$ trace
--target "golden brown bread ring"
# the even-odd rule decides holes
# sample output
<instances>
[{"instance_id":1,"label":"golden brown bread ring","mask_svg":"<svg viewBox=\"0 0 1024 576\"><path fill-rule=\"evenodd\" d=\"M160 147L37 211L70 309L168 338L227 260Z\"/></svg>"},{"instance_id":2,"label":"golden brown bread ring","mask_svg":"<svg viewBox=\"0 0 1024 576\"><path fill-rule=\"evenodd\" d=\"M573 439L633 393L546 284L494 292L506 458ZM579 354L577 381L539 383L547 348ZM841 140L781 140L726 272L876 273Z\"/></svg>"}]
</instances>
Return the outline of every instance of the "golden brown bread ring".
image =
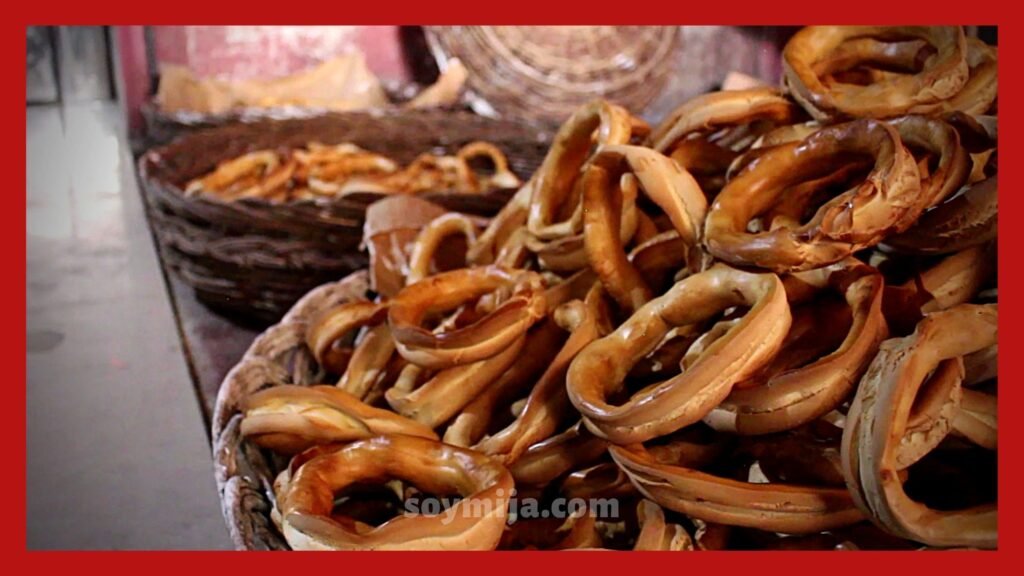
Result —
<instances>
[{"instance_id":1,"label":"golden brown bread ring","mask_svg":"<svg viewBox=\"0 0 1024 576\"><path fill-rule=\"evenodd\" d=\"M783 284L775 274L755 274L741 271L719 264L706 271L683 279L662 296L648 302L610 334L589 344L574 358L567 375L567 389L571 402L583 416L587 427L597 435L619 444L645 441L668 433L698 421L728 396L734 384L746 379L774 357L792 322ZM683 373L637 392L621 406L608 405L607 397L624 389L624 381L632 366L656 347L671 328L704 321L733 306L750 306L749 310L738 324L712 345L696 363Z\"/></svg>"},{"instance_id":2,"label":"golden brown bread ring","mask_svg":"<svg viewBox=\"0 0 1024 576\"><path fill-rule=\"evenodd\" d=\"M350 394L331 386L317 386L311 387L284 385L260 391L248 397L242 410L241 434L249 440L263 447L286 454L296 454L312 446L361 439L383 434L404 434L437 440L437 436L431 429L390 411L369 406Z\"/></svg>"},{"instance_id":3,"label":"golden brown bread ring","mask_svg":"<svg viewBox=\"0 0 1024 576\"><path fill-rule=\"evenodd\" d=\"M688 263L693 269L700 269L703 264L699 249L702 225L707 207L706 197L692 176L666 156L646 148L635 146L605 146L592 160L583 176L584 238L589 262L612 297L626 310L636 310L654 295L639 272L629 261L620 241L621 200L614 197L615 183L627 170L636 176L642 191L664 211L679 236L689 246Z\"/></svg>"},{"instance_id":4,"label":"golden brown bread ring","mask_svg":"<svg viewBox=\"0 0 1024 576\"><path fill-rule=\"evenodd\" d=\"M996 270L996 253L994 244L971 247L946 257L937 264L900 285L886 287L883 305L885 316L894 334L908 334L925 314L946 309L969 301L974 298Z\"/></svg>"},{"instance_id":5,"label":"golden brown bread ring","mask_svg":"<svg viewBox=\"0 0 1024 576\"><path fill-rule=\"evenodd\" d=\"M558 212L572 193L572 189L581 169L591 154L592 138L596 134L599 146L629 143L632 131L631 115L624 109L603 100L594 100L578 109L561 127L553 140L548 153L534 177L533 195L529 207L527 226L530 234L542 241L548 241L578 233L578 224L572 221L553 222Z\"/></svg>"},{"instance_id":6,"label":"golden brown bread ring","mask_svg":"<svg viewBox=\"0 0 1024 576\"><path fill-rule=\"evenodd\" d=\"M886 341L862 380L849 412L843 438L842 457L847 486L860 507L877 524L890 533L933 546L964 546L994 549L997 541L997 508L993 505L983 505L961 510L935 510L908 498L897 472L897 453L905 449L902 445L919 389L929 373L944 361L955 360L994 344L998 337L998 320L997 305L962 305L928 315L910 336Z\"/></svg>"},{"instance_id":7,"label":"golden brown bread ring","mask_svg":"<svg viewBox=\"0 0 1024 576\"><path fill-rule=\"evenodd\" d=\"M560 424L571 411L565 384L566 373L571 363L582 348L611 330L608 312L600 285L595 283L582 302L575 300L557 308L554 314L556 323L571 334L531 390L521 412L511 424L495 434L480 441L474 448L488 454L504 456L505 462L511 464L533 446L555 433Z\"/></svg>"},{"instance_id":8,"label":"golden brown bread ring","mask_svg":"<svg viewBox=\"0 0 1024 576\"><path fill-rule=\"evenodd\" d=\"M203 177L190 181L186 186L184 191L187 196L207 192L218 193L237 183L246 177L256 174L261 177L277 168L281 162L280 158L276 152L269 150L258 150L220 163L214 171Z\"/></svg>"},{"instance_id":9,"label":"golden brown bread ring","mask_svg":"<svg viewBox=\"0 0 1024 576\"><path fill-rule=\"evenodd\" d=\"M924 213L913 227L900 234L887 237L884 242L885 246L904 253L924 255L954 253L994 240L998 230L998 191L997 176L992 176L963 190L958 194Z\"/></svg>"},{"instance_id":10,"label":"golden brown bread ring","mask_svg":"<svg viewBox=\"0 0 1024 576\"><path fill-rule=\"evenodd\" d=\"M361 440L313 458L301 466L289 482L280 506L284 536L294 550L492 550L497 546L505 526L508 502L513 492L513 481L509 471L492 459L479 453L429 440L410 436L390 435ZM357 482L383 482L394 478L409 482L429 494L445 495L455 493L464 498L440 515L406 513L368 531L357 530L331 518L336 493Z\"/></svg>"},{"instance_id":11,"label":"golden brown bread ring","mask_svg":"<svg viewBox=\"0 0 1024 576\"><path fill-rule=\"evenodd\" d=\"M739 153L703 138L691 138L681 142L674 148L669 156L681 167L692 175L706 196L710 198L719 192L727 180L728 170Z\"/></svg>"},{"instance_id":12,"label":"golden brown bread ring","mask_svg":"<svg viewBox=\"0 0 1024 576\"><path fill-rule=\"evenodd\" d=\"M958 111L973 115L988 114L992 109L998 94L998 70L997 49L975 38L967 38L967 62L969 69L969 78L961 90L953 97L935 104L915 107L911 112L934 115Z\"/></svg>"},{"instance_id":13,"label":"golden brown bread ring","mask_svg":"<svg viewBox=\"0 0 1024 576\"><path fill-rule=\"evenodd\" d=\"M575 272L589 267L589 260L583 228L583 204L582 196L579 203L580 227L578 233L548 241L540 241L534 238L527 238L527 247L536 254L537 259L543 269L561 273ZM639 192L639 183L633 174L628 172L621 175L614 187L617 192L613 194L620 200L618 232L619 244L627 244L637 231L640 218L640 212L636 205L637 196ZM580 177L579 183L581 191L584 179Z\"/></svg>"},{"instance_id":14,"label":"golden brown bread ring","mask_svg":"<svg viewBox=\"0 0 1024 576\"><path fill-rule=\"evenodd\" d=\"M388 320L399 353L409 361L420 366L437 369L479 361L497 354L519 337L547 312L541 279L536 273L502 268L494 265L443 272L407 286L392 300L388 309ZM450 310L463 303L502 288L512 288L515 292L511 297L481 319L468 326L435 334L420 325L429 314Z\"/></svg>"},{"instance_id":15,"label":"golden brown bread ring","mask_svg":"<svg viewBox=\"0 0 1024 576\"><path fill-rule=\"evenodd\" d=\"M844 41L835 48L826 59L815 62L812 67L816 75L822 78L859 67L866 67L907 72L914 72L922 66L928 57L934 54L935 50L925 40L917 40L886 42L869 37L863 37Z\"/></svg>"},{"instance_id":16,"label":"golden brown bread ring","mask_svg":"<svg viewBox=\"0 0 1024 576\"><path fill-rule=\"evenodd\" d=\"M659 505L645 498L637 506L637 516L640 528L633 550L644 551L670 551L693 550L695 546L690 535L681 525L666 522L664 511Z\"/></svg>"},{"instance_id":17,"label":"golden brown bread ring","mask_svg":"<svg viewBox=\"0 0 1024 576\"><path fill-rule=\"evenodd\" d=\"M703 521L794 534L814 533L850 525L862 520L864 516L856 507L845 488L811 487L782 484L754 484L711 475L685 466L660 463L641 443L628 446L610 446L609 451L616 462L625 471L639 491L645 496L663 507Z\"/></svg>"},{"instance_id":18,"label":"golden brown bread ring","mask_svg":"<svg viewBox=\"0 0 1024 576\"><path fill-rule=\"evenodd\" d=\"M776 123L789 123L798 116L798 109L775 88L763 87L744 90L734 90L713 92L695 97L673 110L648 138L648 145L658 152L668 153L685 138L695 133L707 133L720 128L748 124L757 120L769 120Z\"/></svg>"},{"instance_id":19,"label":"golden brown bread ring","mask_svg":"<svg viewBox=\"0 0 1024 576\"><path fill-rule=\"evenodd\" d=\"M802 281L836 291L844 298L852 313L852 324L845 338L838 348L810 363L762 378L753 386L734 389L725 400L705 417L705 422L718 430L746 435L766 434L791 429L810 422L832 411L850 395L880 344L889 335L882 311L884 279L872 269L855 261L847 261L830 267L800 274Z\"/></svg>"},{"instance_id":20,"label":"golden brown bread ring","mask_svg":"<svg viewBox=\"0 0 1024 576\"><path fill-rule=\"evenodd\" d=\"M770 149L726 185L711 207L705 224L705 244L712 255L735 265L757 266L779 272L807 270L835 263L863 248L875 245L888 235L907 229L925 208L915 159L904 146L896 129L886 123L867 119L824 128L799 143L784 144ZM827 174L834 169L834 159L867 154L875 159L874 169L861 185L832 199L820 208L809 222L794 228L787 226L757 233L746 232L750 220L770 208L792 186Z\"/></svg>"},{"instance_id":21,"label":"golden brown bread ring","mask_svg":"<svg viewBox=\"0 0 1024 576\"><path fill-rule=\"evenodd\" d=\"M585 499L600 498L614 498L623 499L637 495L636 490L623 471L614 462L608 461L590 467L575 471L568 475L562 483L560 487L559 493L570 499L577 498Z\"/></svg>"},{"instance_id":22,"label":"golden brown bread ring","mask_svg":"<svg viewBox=\"0 0 1024 576\"><path fill-rule=\"evenodd\" d=\"M526 341L519 359L506 371L464 408L448 427L444 435L444 442L458 446L469 447L478 443L487 433L501 408L526 395L532 386L549 365L563 345L566 333L552 320L548 319L541 322L527 334Z\"/></svg>"},{"instance_id":23,"label":"golden brown bread ring","mask_svg":"<svg viewBox=\"0 0 1024 576\"><path fill-rule=\"evenodd\" d=\"M518 459L508 465L517 486L529 486L544 487L574 469L592 464L601 458L606 452L607 442L588 432L580 422L565 431L530 446Z\"/></svg>"},{"instance_id":24,"label":"golden brown bread ring","mask_svg":"<svg viewBox=\"0 0 1024 576\"><path fill-rule=\"evenodd\" d=\"M337 384L338 388L350 394L363 401L367 401L369 396L378 386L381 381L387 374L387 368L395 352L395 345L389 329L386 323L382 323L369 329L355 347L345 370Z\"/></svg>"},{"instance_id":25,"label":"golden brown bread ring","mask_svg":"<svg viewBox=\"0 0 1024 576\"><path fill-rule=\"evenodd\" d=\"M477 158L485 158L491 162L494 171L488 175L480 176L482 190L502 188L511 189L520 187L522 183L516 175L510 170L506 156L497 146L485 141L475 141L462 146L455 155L469 166L470 160Z\"/></svg>"},{"instance_id":26,"label":"golden brown bread ring","mask_svg":"<svg viewBox=\"0 0 1024 576\"><path fill-rule=\"evenodd\" d=\"M835 117L891 117L907 113L917 106L934 104L954 97L968 81L967 44L962 28L914 26L898 27L842 26L810 26L800 30L789 40L783 51L783 63L785 82L795 100L816 119L823 120ZM902 41L919 39L927 42L938 51L917 74L888 76L886 80L865 86L846 84L826 86L813 68L817 63L827 59L844 43L861 38L875 38L885 41Z\"/></svg>"},{"instance_id":27,"label":"golden brown bread ring","mask_svg":"<svg viewBox=\"0 0 1024 576\"><path fill-rule=\"evenodd\" d=\"M933 155L938 159L935 167L927 177L921 177L921 194L927 199L926 206L931 207L946 199L959 190L965 184L970 173L970 158L960 143L959 133L953 126L940 120L916 115L897 118L889 121L899 132L901 140L905 146L917 148Z\"/></svg>"},{"instance_id":28,"label":"golden brown bread ring","mask_svg":"<svg viewBox=\"0 0 1024 576\"><path fill-rule=\"evenodd\" d=\"M317 315L307 327L306 336L307 345L314 357L321 366L330 371L342 373L332 360L332 348L345 336L364 326L374 326L384 321L388 311L388 303L365 301L346 302L327 310Z\"/></svg>"},{"instance_id":29,"label":"golden brown bread ring","mask_svg":"<svg viewBox=\"0 0 1024 576\"><path fill-rule=\"evenodd\" d=\"M528 206L533 193L533 188L535 181L531 179L517 191L514 195L490 221L484 230L468 248L466 259L468 264L478 266L492 264L504 246L516 232L524 228L529 210Z\"/></svg>"},{"instance_id":30,"label":"golden brown bread ring","mask_svg":"<svg viewBox=\"0 0 1024 576\"><path fill-rule=\"evenodd\" d=\"M468 216L458 213L447 213L434 219L422 229L412 247L410 258L409 271L406 278L406 284L415 283L430 275L434 254L445 239L450 236L460 234L464 236L469 247L475 243L477 231L475 222Z\"/></svg>"},{"instance_id":31,"label":"golden brown bread ring","mask_svg":"<svg viewBox=\"0 0 1024 576\"><path fill-rule=\"evenodd\" d=\"M385 399L393 410L402 415L433 429L448 421L457 414L478 395L489 386L517 360L524 344L525 336L521 336L495 355L472 363L459 365L444 369L435 374L426 382L412 390L406 390L400 387L392 387L385 392Z\"/></svg>"}]
</instances>

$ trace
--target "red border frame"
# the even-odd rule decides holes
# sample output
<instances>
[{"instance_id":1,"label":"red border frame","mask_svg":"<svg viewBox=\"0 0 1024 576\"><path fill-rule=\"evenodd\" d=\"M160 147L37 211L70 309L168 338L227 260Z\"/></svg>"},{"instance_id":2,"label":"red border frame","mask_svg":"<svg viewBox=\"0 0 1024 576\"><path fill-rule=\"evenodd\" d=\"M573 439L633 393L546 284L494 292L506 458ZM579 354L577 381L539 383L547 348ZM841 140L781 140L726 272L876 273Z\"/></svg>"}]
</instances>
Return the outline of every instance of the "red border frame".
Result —
<instances>
[{"instance_id":1,"label":"red border frame","mask_svg":"<svg viewBox=\"0 0 1024 576\"><path fill-rule=\"evenodd\" d=\"M22 472L0 476L7 502L8 520L1 529L3 546L17 564L79 571L112 567L170 574L191 566L224 573L243 569L296 571L316 567L339 571L431 569L429 555L438 569L452 574L484 571L503 573L529 568L577 572L584 568L631 572L665 567L671 570L784 570L788 573L862 574L872 570L992 571L1021 557L1022 499L1014 487L1021 471L1020 449L1013 441L1019 434L1021 422L1009 417L1024 393L1019 385L1024 368L1003 354L999 368L1005 379L1000 405L1003 445L999 454L1000 548L997 552L948 552L942 553L864 552L838 555L820 552L732 552L667 557L658 553L546 554L542 552L480 553L439 556L428 553L409 553L375 556L355 552L347 555L186 552L32 552L26 550L25 463L25 348L25 242L24 197L11 192L0 229L15 280L2 284L4 315L14 329L1 349L11 377L11 410L0 421L3 437L17 440L7 449ZM4 26L0 56L12 74L24 67L23 28L30 24L180 24L197 22L251 24L381 24L410 23L433 24L505 22L511 24L794 24L865 23L998 24L1001 68L1000 101L1021 93L1019 29L1009 7L992 2L982 6L932 0L924 8L890 0L859 0L847 2L708 2L650 3L640 8L619 3L591 1L581 6L549 0L520 0L496 3L440 0L414 3L307 3L289 10L279 2L253 0L237 3L183 0L169 4L141 2L123 6L55 0L29 5L15 3ZM21 139L26 118L19 90L4 91L4 104L19 129L4 131L4 158L11 162L9 173L25 177L25 154ZM1012 243L1024 237L1024 229L1004 228L1000 241L1000 279L1005 294L1020 291L1021 272L1013 265ZM1019 107L1003 105L1003 158L1020 158ZM1023 319L1018 301L1004 298L1001 316L1003 348L1020 341L1019 321ZM1003 216L1022 213L1021 177L1010 169L1003 177Z\"/></svg>"}]
</instances>

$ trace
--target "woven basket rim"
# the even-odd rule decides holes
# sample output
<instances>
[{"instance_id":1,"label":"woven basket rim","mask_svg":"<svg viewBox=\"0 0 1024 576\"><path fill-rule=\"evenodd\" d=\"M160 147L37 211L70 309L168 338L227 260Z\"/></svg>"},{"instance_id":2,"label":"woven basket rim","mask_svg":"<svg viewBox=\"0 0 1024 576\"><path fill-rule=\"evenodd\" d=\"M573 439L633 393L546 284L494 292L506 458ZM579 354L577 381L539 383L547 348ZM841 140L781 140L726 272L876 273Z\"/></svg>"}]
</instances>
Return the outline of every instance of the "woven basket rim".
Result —
<instances>
[{"instance_id":1,"label":"woven basket rim","mask_svg":"<svg viewBox=\"0 0 1024 576\"><path fill-rule=\"evenodd\" d=\"M277 534L269 515L271 505L268 478L254 478L239 468L239 459L253 465L251 459L246 461L244 442L238 434L237 425L241 416L240 407L251 394L266 387L266 375L276 375L281 378L288 373L287 354L276 354L283 340L285 347L292 346L295 351L307 351L304 335L307 324L317 313L341 303L367 297L368 271L361 269L338 281L325 284L313 289L291 307L281 320L257 336L240 360L227 374L218 389L211 426L211 446L214 463L214 474L223 515L236 550L249 550L281 547L283 539ZM285 378L269 384L276 385L286 383Z\"/></svg>"}]
</instances>

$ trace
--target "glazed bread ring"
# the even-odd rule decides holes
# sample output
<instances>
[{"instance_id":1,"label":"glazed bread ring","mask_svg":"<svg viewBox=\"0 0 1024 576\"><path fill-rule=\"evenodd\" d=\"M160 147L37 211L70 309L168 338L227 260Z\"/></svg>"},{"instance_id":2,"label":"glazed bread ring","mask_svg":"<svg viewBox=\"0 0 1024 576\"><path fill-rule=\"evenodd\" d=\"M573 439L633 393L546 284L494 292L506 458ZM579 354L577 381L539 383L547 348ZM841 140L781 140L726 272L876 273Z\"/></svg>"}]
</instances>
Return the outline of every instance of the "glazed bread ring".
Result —
<instances>
[{"instance_id":1,"label":"glazed bread ring","mask_svg":"<svg viewBox=\"0 0 1024 576\"><path fill-rule=\"evenodd\" d=\"M991 241L996 237L998 226L998 186L996 177L992 176L963 190L945 202L925 212L911 228L901 234L888 237L884 242L885 246L904 253L925 255L953 253Z\"/></svg>"},{"instance_id":2,"label":"glazed bread ring","mask_svg":"<svg viewBox=\"0 0 1024 576\"><path fill-rule=\"evenodd\" d=\"M430 275L434 255L445 238L457 234L463 235L466 239L468 245L472 245L476 242L477 230L474 221L468 216L458 213L447 213L433 220L421 230L412 248L408 273L406 283L411 284L417 282Z\"/></svg>"},{"instance_id":3,"label":"glazed bread ring","mask_svg":"<svg viewBox=\"0 0 1024 576\"><path fill-rule=\"evenodd\" d=\"M997 305L962 305L928 315L910 336L886 341L862 380L849 412L843 438L842 459L847 485L861 509L877 524L888 532L932 546L961 546L992 548L996 546L997 511L994 505L983 505L961 510L934 510L907 497L897 471L915 459L899 455L907 450L907 443L925 442L934 443L934 437L948 430L948 424L929 434L908 434L914 412L922 403L916 398L929 373L953 361L960 363L959 371L938 380L948 383L938 388L946 393L935 393L936 386L928 386L937 399L939 417L948 420L955 405L945 398L955 399L963 373L961 358L996 343L998 322Z\"/></svg>"},{"instance_id":4,"label":"glazed bread ring","mask_svg":"<svg viewBox=\"0 0 1024 576\"><path fill-rule=\"evenodd\" d=\"M667 154L686 138L696 133L708 133L717 129L747 124L759 120L767 120L780 124L789 124L798 114L798 109L775 88L764 87L744 90L731 90L708 93L691 99L674 110L650 135L648 145L656 151Z\"/></svg>"},{"instance_id":5,"label":"glazed bread ring","mask_svg":"<svg viewBox=\"0 0 1024 576\"><path fill-rule=\"evenodd\" d=\"M501 150L489 142L481 141L474 141L459 149L455 156L468 165L472 159L485 158L492 164L493 172L486 176L480 177L483 189L512 189L520 187L522 183L519 179L509 168L507 158Z\"/></svg>"},{"instance_id":6,"label":"glazed bread ring","mask_svg":"<svg viewBox=\"0 0 1024 576\"><path fill-rule=\"evenodd\" d=\"M414 390L408 391L399 386L392 387L386 391L385 398L393 410L432 429L448 421L457 414L478 395L489 386L517 360L524 344L525 337L520 337L493 356L472 363L458 365L442 370Z\"/></svg>"},{"instance_id":7,"label":"glazed bread ring","mask_svg":"<svg viewBox=\"0 0 1024 576\"><path fill-rule=\"evenodd\" d=\"M476 266L492 264L504 246L516 232L524 229L529 210L528 206L533 193L533 187L536 182L532 179L523 185L501 210L491 219L487 226L474 243L469 246L466 257L467 263Z\"/></svg>"},{"instance_id":8,"label":"glazed bread ring","mask_svg":"<svg viewBox=\"0 0 1024 576\"><path fill-rule=\"evenodd\" d=\"M960 144L959 134L953 126L940 120L917 116L905 116L888 121L899 131L900 137L904 145L925 151L937 158L936 166L927 177L921 175L921 193L926 199L926 206L931 207L943 201L959 190L966 182L970 172L969 156Z\"/></svg>"},{"instance_id":9,"label":"glazed bread ring","mask_svg":"<svg viewBox=\"0 0 1024 576\"><path fill-rule=\"evenodd\" d=\"M549 437L559 428L559 424L572 410L566 393L565 378L570 364L582 348L610 331L609 314L599 285L595 284L588 292L584 301L572 301L556 309L554 315L555 323L571 334L562 347L537 381L527 398L521 412L512 424L479 442L474 448L489 454L503 454L507 464L513 463L531 447Z\"/></svg>"},{"instance_id":10,"label":"glazed bread ring","mask_svg":"<svg viewBox=\"0 0 1024 576\"><path fill-rule=\"evenodd\" d=\"M933 105L922 105L910 110L915 113L923 113L933 115L953 112L957 111L973 115L986 114L991 110L998 94L998 62L996 49L975 38L967 38L967 62L969 69L969 77L963 88L952 98Z\"/></svg>"},{"instance_id":11,"label":"glazed bread ring","mask_svg":"<svg viewBox=\"0 0 1024 576\"><path fill-rule=\"evenodd\" d=\"M686 259L692 268L700 269L702 265L699 248L702 225L707 207L705 196L692 176L667 157L649 149L637 146L605 146L591 161L583 177L584 239L589 262L612 297L626 310L636 310L654 295L638 270L631 265L620 241L621 200L612 197L615 183L627 169L635 176L646 195L664 211L681 239L690 248Z\"/></svg>"},{"instance_id":12,"label":"glazed bread ring","mask_svg":"<svg viewBox=\"0 0 1024 576\"><path fill-rule=\"evenodd\" d=\"M493 459L478 453L418 437L391 435L361 440L315 457L301 466L288 484L280 505L284 536L294 550L492 550L497 546L506 522L508 502L514 490L511 473ZM331 518L336 493L358 482L383 482L392 479L406 481L431 494L457 494L464 497L441 515L403 514L375 528L362 530Z\"/></svg>"},{"instance_id":13,"label":"glazed bread ring","mask_svg":"<svg viewBox=\"0 0 1024 576\"><path fill-rule=\"evenodd\" d=\"M372 407L343 391L331 386L308 387L289 385L282 385L260 391L247 398L243 411L244 417L241 423L241 434L258 445L286 454L296 454L312 446L361 439L383 434L402 434L437 440L437 436L431 429L390 411Z\"/></svg>"},{"instance_id":14,"label":"glazed bread ring","mask_svg":"<svg viewBox=\"0 0 1024 576\"><path fill-rule=\"evenodd\" d=\"M395 346L389 328L385 322L369 328L355 347L345 370L337 384L338 388L363 401L367 401L369 394L379 386L382 379L387 376L387 368L394 356Z\"/></svg>"},{"instance_id":15,"label":"glazed bread ring","mask_svg":"<svg viewBox=\"0 0 1024 576\"><path fill-rule=\"evenodd\" d=\"M705 417L705 422L718 430L746 435L763 434L784 431L812 421L830 412L849 397L880 344L889 335L882 311L883 278L872 269L855 261L848 261L830 267L800 274L800 280L822 288L829 287L843 297L852 313L852 323L846 337L835 350L807 364L762 378L755 378L755 385L734 389L726 399Z\"/></svg>"},{"instance_id":16,"label":"glazed bread ring","mask_svg":"<svg viewBox=\"0 0 1024 576\"><path fill-rule=\"evenodd\" d=\"M801 142L778 146L769 150L727 184L710 208L705 227L705 244L713 256L735 265L757 266L779 272L807 270L835 263L863 248L875 245L887 235L907 229L925 208L916 162L903 145L896 128L876 120L860 120L822 129ZM792 186L827 174L834 170L832 159L868 154L875 159L874 168L862 184L830 200L817 211L809 222L798 227L783 226L773 230L751 233L747 231L749 220L770 208Z\"/></svg>"},{"instance_id":17,"label":"glazed bread ring","mask_svg":"<svg viewBox=\"0 0 1024 576\"><path fill-rule=\"evenodd\" d=\"M535 273L488 266L462 269L438 274L406 287L392 300L388 309L388 321L399 353L409 361L420 366L437 369L474 362L488 358L503 350L546 313L546 305L541 278ZM484 317L468 326L436 334L420 326L425 318L432 314L452 309L461 304L502 288L515 290L513 295Z\"/></svg>"},{"instance_id":18,"label":"glazed bread ring","mask_svg":"<svg viewBox=\"0 0 1024 576\"><path fill-rule=\"evenodd\" d=\"M575 469L595 463L606 453L607 442L589 433L582 424L578 423L566 431L549 438L532 446L508 466L517 486L530 486L543 487Z\"/></svg>"},{"instance_id":19,"label":"glazed bread ring","mask_svg":"<svg viewBox=\"0 0 1024 576\"><path fill-rule=\"evenodd\" d=\"M530 389L548 368L564 345L565 333L552 319L545 319L528 332L525 343L519 358L500 376L466 406L447 429L444 435L444 442L459 446L468 447L476 445L492 427L492 422L501 408L529 393Z\"/></svg>"},{"instance_id":20,"label":"glazed bread ring","mask_svg":"<svg viewBox=\"0 0 1024 576\"><path fill-rule=\"evenodd\" d=\"M683 465L667 464L659 461L641 443L628 446L610 446L609 451L617 464L624 470L638 490L647 498L664 507L704 521L791 534L814 533L850 525L863 520L863 515L857 508L845 488L800 486L787 484L756 484L714 476Z\"/></svg>"},{"instance_id":21,"label":"glazed bread ring","mask_svg":"<svg viewBox=\"0 0 1024 576\"><path fill-rule=\"evenodd\" d=\"M729 394L734 384L747 379L771 359L779 349L790 326L791 316L782 282L774 274L755 274L741 271L719 264L704 272L687 277L662 296L648 302L610 334L591 343L580 352L570 366L567 376L567 388L571 402L583 416L585 424L595 434L618 444L640 442L672 432L702 419ZM696 363L679 375L635 393L621 406L608 405L607 396L620 392L632 365L656 348L670 328L704 321L733 306L749 306L750 310L727 334L711 345Z\"/></svg>"},{"instance_id":22,"label":"glazed bread ring","mask_svg":"<svg viewBox=\"0 0 1024 576\"><path fill-rule=\"evenodd\" d=\"M815 119L824 120L835 117L869 117L880 118L896 116L912 111L917 106L928 105L953 98L968 81L967 44L961 27L939 27L917 26L895 27L839 26L810 26L800 30L789 40L783 51L783 62L785 81L792 95ZM923 69L916 74L886 76L883 80L864 86L852 84L835 84L827 87L814 69L819 62L826 61L844 43L863 38L875 38L886 41L924 40L937 50L936 54L926 62Z\"/></svg>"},{"instance_id":23,"label":"glazed bread ring","mask_svg":"<svg viewBox=\"0 0 1024 576\"><path fill-rule=\"evenodd\" d=\"M650 500L644 499L637 506L637 516L640 527L640 531L633 549L653 551L661 550L670 551L693 550L694 546L693 541L688 532L680 525L668 523L660 506Z\"/></svg>"},{"instance_id":24,"label":"glazed bread ring","mask_svg":"<svg viewBox=\"0 0 1024 576\"><path fill-rule=\"evenodd\" d=\"M355 301L336 306L316 316L307 328L306 339L308 347L319 364L329 371L340 374L345 371L345 366L339 366L333 353L337 344L347 335L365 326L375 326L386 320L388 308L386 303L363 301Z\"/></svg>"},{"instance_id":25,"label":"glazed bread ring","mask_svg":"<svg viewBox=\"0 0 1024 576\"><path fill-rule=\"evenodd\" d=\"M595 100L580 108L563 124L554 138L549 151L534 177L533 196L530 203L527 227L531 235L543 241L552 240L579 232L578 225L572 221L553 222L559 211L572 194L572 189L581 169L591 154L592 139L596 132L598 146L629 143L632 132L632 117L625 109L602 100Z\"/></svg>"}]
</instances>

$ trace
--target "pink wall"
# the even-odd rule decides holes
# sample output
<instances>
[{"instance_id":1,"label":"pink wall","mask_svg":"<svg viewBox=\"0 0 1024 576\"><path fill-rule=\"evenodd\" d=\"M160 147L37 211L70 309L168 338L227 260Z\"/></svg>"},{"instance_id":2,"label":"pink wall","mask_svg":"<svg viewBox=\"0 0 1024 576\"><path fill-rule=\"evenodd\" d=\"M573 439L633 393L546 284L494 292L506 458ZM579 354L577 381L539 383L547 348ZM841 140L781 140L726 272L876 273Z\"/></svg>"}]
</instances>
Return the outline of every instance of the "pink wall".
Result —
<instances>
[{"instance_id":1,"label":"pink wall","mask_svg":"<svg viewBox=\"0 0 1024 576\"><path fill-rule=\"evenodd\" d=\"M383 81L404 83L410 81L410 72L404 63L398 26L153 26L157 62L184 65L200 76L214 76L231 79L276 77L302 70L339 55L356 51L362 52L370 69ZM134 135L143 127L138 107L150 97L150 74L147 63L144 26L118 26L116 31L123 79L123 99L130 129Z\"/></svg>"},{"instance_id":2,"label":"pink wall","mask_svg":"<svg viewBox=\"0 0 1024 576\"><path fill-rule=\"evenodd\" d=\"M157 58L159 62L185 65L201 77L214 76L233 79L277 77L312 67L321 62L345 53L362 52L371 71L383 80L408 80L408 72L403 62L397 26L156 26L154 32Z\"/></svg>"}]
</instances>

